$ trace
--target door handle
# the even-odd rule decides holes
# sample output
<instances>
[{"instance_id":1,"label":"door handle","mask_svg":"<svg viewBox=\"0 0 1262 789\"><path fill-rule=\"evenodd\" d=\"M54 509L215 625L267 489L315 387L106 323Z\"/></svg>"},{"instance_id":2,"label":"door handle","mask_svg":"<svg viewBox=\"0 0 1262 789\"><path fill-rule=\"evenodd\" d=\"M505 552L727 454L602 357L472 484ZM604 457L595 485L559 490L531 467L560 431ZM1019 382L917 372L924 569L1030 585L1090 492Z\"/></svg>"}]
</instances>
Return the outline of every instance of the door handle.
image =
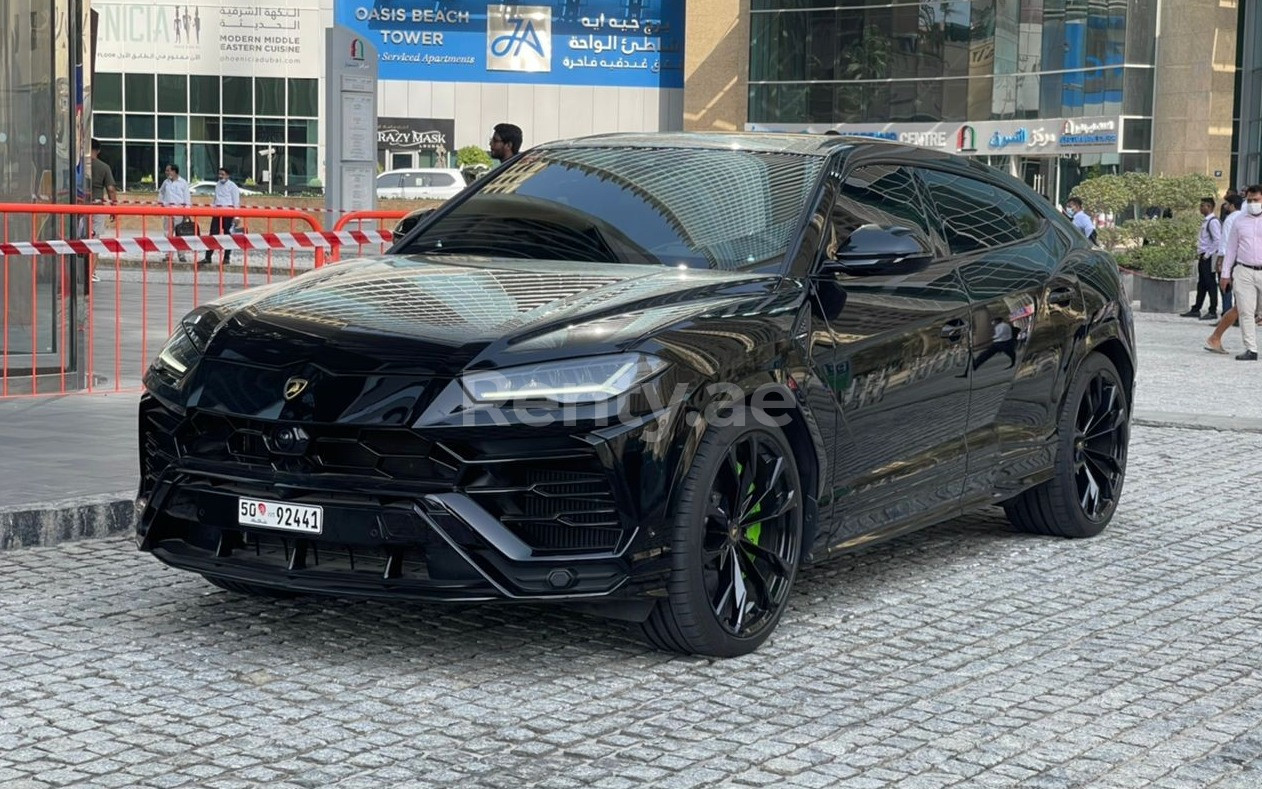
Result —
<instances>
[{"instance_id":1,"label":"door handle","mask_svg":"<svg viewBox=\"0 0 1262 789\"><path fill-rule=\"evenodd\" d=\"M1052 305L1064 306L1070 304L1072 301L1074 293L1073 289L1069 287L1057 287L1048 292L1048 303Z\"/></svg>"},{"instance_id":2,"label":"door handle","mask_svg":"<svg viewBox=\"0 0 1262 789\"><path fill-rule=\"evenodd\" d=\"M961 338L968 324L964 320L955 319L943 325L940 331L940 335L945 338L955 341Z\"/></svg>"}]
</instances>

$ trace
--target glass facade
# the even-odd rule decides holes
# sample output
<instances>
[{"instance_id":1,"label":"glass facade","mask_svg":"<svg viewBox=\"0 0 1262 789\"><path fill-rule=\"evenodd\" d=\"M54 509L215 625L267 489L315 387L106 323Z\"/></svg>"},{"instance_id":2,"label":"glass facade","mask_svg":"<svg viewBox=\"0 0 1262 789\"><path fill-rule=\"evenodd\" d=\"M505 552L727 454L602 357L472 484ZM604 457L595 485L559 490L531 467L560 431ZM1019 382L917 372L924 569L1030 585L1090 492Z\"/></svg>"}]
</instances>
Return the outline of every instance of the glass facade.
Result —
<instances>
[{"instance_id":1,"label":"glass facade","mask_svg":"<svg viewBox=\"0 0 1262 789\"><path fill-rule=\"evenodd\" d=\"M971 2L912 2L897 0L752 0L749 120L756 123L845 123L970 121L1134 115L1151 116L1157 0L975 0Z\"/></svg>"},{"instance_id":2,"label":"glass facade","mask_svg":"<svg viewBox=\"0 0 1262 789\"><path fill-rule=\"evenodd\" d=\"M0 155L0 201L15 203L81 203L78 176L87 157L84 126L91 86L91 70L84 70L83 31L87 29L87 5L79 0L0 0L3 34L0 38ZM0 355L10 376L64 364L72 371L77 365L81 349L74 347L85 273L79 258L48 256L5 256L3 282L6 298L0 301ZM77 237L79 229L72 220L28 214L3 216L3 237L11 242ZM16 394L12 381L6 381L3 394Z\"/></svg>"},{"instance_id":3,"label":"glass facade","mask_svg":"<svg viewBox=\"0 0 1262 789\"><path fill-rule=\"evenodd\" d=\"M134 190L153 189L164 165L174 161L190 183L214 179L219 165L226 165L239 183L266 188L265 174L269 166L265 150L275 149L271 162L274 191L298 192L317 187L313 182L318 176L318 79L298 78L169 74L99 73L96 78L94 132L102 142L101 159L110 163L122 188Z\"/></svg>"}]
</instances>

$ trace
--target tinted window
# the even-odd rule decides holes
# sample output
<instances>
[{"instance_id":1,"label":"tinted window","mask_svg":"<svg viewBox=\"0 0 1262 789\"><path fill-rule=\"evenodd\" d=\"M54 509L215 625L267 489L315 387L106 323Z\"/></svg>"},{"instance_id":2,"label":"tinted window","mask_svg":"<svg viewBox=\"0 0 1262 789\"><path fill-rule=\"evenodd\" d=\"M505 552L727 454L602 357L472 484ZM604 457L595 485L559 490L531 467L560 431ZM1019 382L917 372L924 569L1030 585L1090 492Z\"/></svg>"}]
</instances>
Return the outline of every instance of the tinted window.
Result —
<instances>
[{"instance_id":1,"label":"tinted window","mask_svg":"<svg viewBox=\"0 0 1262 789\"><path fill-rule=\"evenodd\" d=\"M933 238L914 173L911 168L894 164L875 164L853 168L844 178L831 215L831 230L825 242L825 257L831 258L836 251L845 246L851 233L861 225L873 225L911 228L926 242L926 246L933 247Z\"/></svg>"},{"instance_id":2,"label":"tinted window","mask_svg":"<svg viewBox=\"0 0 1262 789\"><path fill-rule=\"evenodd\" d=\"M781 262L802 223L802 214L824 160L814 156L721 149L575 148L531 151L509 165L495 169L478 192L432 224L403 251L410 253L483 255L501 257L676 265L734 270Z\"/></svg>"},{"instance_id":3,"label":"tinted window","mask_svg":"<svg viewBox=\"0 0 1262 789\"><path fill-rule=\"evenodd\" d=\"M430 176L430 186L443 187L454 185L455 181L451 175L444 173L435 173Z\"/></svg>"},{"instance_id":4,"label":"tinted window","mask_svg":"<svg viewBox=\"0 0 1262 789\"><path fill-rule=\"evenodd\" d=\"M399 174L384 174L377 177L376 184L378 188L396 188L400 187L403 177Z\"/></svg>"},{"instance_id":5,"label":"tinted window","mask_svg":"<svg viewBox=\"0 0 1262 789\"><path fill-rule=\"evenodd\" d=\"M924 169L919 172L936 207L936 214L942 226L941 231L952 252L958 254L971 252L1010 243L1034 234L1042 224L1042 218L1023 200L1011 192L977 179L943 171Z\"/></svg>"}]
</instances>

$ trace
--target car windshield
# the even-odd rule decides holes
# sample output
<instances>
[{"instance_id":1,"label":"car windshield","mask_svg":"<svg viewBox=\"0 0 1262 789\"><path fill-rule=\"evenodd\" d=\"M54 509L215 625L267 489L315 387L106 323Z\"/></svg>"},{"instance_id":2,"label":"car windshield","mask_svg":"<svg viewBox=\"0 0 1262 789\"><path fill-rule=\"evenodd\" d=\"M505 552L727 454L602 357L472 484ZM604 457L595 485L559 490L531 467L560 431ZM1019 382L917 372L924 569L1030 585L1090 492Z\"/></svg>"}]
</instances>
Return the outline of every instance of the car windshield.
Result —
<instances>
[{"instance_id":1,"label":"car windshield","mask_svg":"<svg viewBox=\"0 0 1262 789\"><path fill-rule=\"evenodd\" d=\"M411 239L403 254L447 254L534 259L650 264L736 270L782 261L794 236L824 159L814 156L721 149L579 148L537 150L494 172L484 187Z\"/></svg>"}]
</instances>

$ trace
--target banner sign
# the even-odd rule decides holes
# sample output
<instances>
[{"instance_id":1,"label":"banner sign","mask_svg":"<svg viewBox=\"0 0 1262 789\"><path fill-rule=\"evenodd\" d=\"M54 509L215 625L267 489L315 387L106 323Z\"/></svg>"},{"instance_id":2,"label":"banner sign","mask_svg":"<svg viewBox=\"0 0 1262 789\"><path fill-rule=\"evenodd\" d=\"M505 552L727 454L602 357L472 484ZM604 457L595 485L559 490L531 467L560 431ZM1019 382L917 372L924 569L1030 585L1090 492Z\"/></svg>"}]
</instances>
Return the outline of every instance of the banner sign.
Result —
<instances>
[{"instance_id":1,"label":"banner sign","mask_svg":"<svg viewBox=\"0 0 1262 789\"><path fill-rule=\"evenodd\" d=\"M451 119L418 119L395 117L384 117L377 120L377 146L379 151L422 151L440 153L453 151L455 122Z\"/></svg>"},{"instance_id":2,"label":"banner sign","mask_svg":"<svg viewBox=\"0 0 1262 789\"><path fill-rule=\"evenodd\" d=\"M92 7L100 16L96 67L99 71L131 73L169 73L236 76L268 76L280 74L297 77L317 78L322 70L318 42L323 34L317 0L274 0L267 5L248 5L231 0L210 4L195 5L92 0Z\"/></svg>"},{"instance_id":3,"label":"banner sign","mask_svg":"<svg viewBox=\"0 0 1262 789\"><path fill-rule=\"evenodd\" d=\"M336 0L335 22L357 32L378 47L381 79L514 84L544 84L655 88L683 88L684 3L677 0L561 0L524 5L446 0Z\"/></svg>"},{"instance_id":4,"label":"banner sign","mask_svg":"<svg viewBox=\"0 0 1262 789\"><path fill-rule=\"evenodd\" d=\"M1118 153L1121 148L1121 118L1114 116L1001 121L865 124L794 124L790 123L746 124L746 129L753 131L822 133L834 129L842 134L892 141L967 155L1058 155L1073 153Z\"/></svg>"}]
</instances>

